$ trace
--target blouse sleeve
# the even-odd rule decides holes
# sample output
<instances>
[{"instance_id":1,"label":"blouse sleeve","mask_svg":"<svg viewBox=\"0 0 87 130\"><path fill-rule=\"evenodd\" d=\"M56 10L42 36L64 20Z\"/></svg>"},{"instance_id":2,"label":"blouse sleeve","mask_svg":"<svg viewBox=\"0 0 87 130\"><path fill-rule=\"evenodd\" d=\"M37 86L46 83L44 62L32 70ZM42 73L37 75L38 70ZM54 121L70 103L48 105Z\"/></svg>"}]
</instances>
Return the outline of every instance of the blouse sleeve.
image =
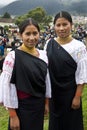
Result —
<instances>
[{"instance_id":1,"label":"blouse sleeve","mask_svg":"<svg viewBox=\"0 0 87 130\"><path fill-rule=\"evenodd\" d=\"M87 83L87 53L86 48L84 45L83 47L79 49L76 55L77 59L76 57L77 61L77 65L76 76L76 83L79 84Z\"/></svg>"},{"instance_id":2,"label":"blouse sleeve","mask_svg":"<svg viewBox=\"0 0 87 130\"><path fill-rule=\"evenodd\" d=\"M16 90L15 84L10 83L11 75L12 77L12 72L14 64L15 57L15 53L16 52L12 51L9 53L8 54L5 59L3 65L2 72L0 76L0 103L4 104L2 105L9 108L18 108L18 102Z\"/></svg>"},{"instance_id":3,"label":"blouse sleeve","mask_svg":"<svg viewBox=\"0 0 87 130\"><path fill-rule=\"evenodd\" d=\"M49 71L47 70L46 83L46 92L45 97L50 98L51 98L51 84L50 80Z\"/></svg>"}]
</instances>

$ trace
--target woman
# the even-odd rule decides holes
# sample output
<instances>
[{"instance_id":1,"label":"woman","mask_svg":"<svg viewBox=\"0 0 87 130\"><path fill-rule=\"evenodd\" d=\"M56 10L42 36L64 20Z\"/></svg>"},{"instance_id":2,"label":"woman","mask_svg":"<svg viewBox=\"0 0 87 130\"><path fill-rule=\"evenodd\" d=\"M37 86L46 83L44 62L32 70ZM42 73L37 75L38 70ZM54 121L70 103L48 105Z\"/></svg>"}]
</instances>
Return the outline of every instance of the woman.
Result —
<instances>
[{"instance_id":1,"label":"woman","mask_svg":"<svg viewBox=\"0 0 87 130\"><path fill-rule=\"evenodd\" d=\"M8 130L36 130L36 129L41 130L43 129L44 113L44 109L46 113L47 111L48 113L48 106L47 108L48 99L51 95L51 91L50 87L49 76L47 68L47 64L48 62L47 57L45 51L39 50L35 48L36 44L37 44L39 39L40 31L38 24L31 18L29 18L21 23L19 27L19 31L21 38L23 42L21 46L14 51L9 52L4 61L3 65L3 69L0 78L0 101L8 110L10 119L9 121L9 125Z\"/></svg>"},{"instance_id":2,"label":"woman","mask_svg":"<svg viewBox=\"0 0 87 130\"><path fill-rule=\"evenodd\" d=\"M71 16L68 12L64 11L61 11L55 16L54 21L54 29L57 35L57 37L50 40L47 45L47 53L49 64L49 70L51 82L52 90L52 97L50 101L50 109L49 130L83 130L82 104L81 99L83 88L85 83L87 83L87 55L86 46L81 42L73 38L71 34L72 26L72 20Z\"/></svg>"}]
</instances>

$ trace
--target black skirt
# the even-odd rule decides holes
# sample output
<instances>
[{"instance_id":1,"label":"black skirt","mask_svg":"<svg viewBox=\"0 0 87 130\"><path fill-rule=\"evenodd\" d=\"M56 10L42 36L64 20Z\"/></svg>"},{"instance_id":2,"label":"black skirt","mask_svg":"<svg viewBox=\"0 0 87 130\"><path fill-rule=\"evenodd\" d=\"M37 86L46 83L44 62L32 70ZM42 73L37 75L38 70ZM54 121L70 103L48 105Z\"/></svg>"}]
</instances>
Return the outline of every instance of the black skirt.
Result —
<instances>
[{"instance_id":1,"label":"black skirt","mask_svg":"<svg viewBox=\"0 0 87 130\"><path fill-rule=\"evenodd\" d=\"M43 130L44 117L44 113L45 99L44 97L40 98L35 97L31 96L31 97L25 99L19 100L19 108L17 109L17 113L20 120L20 130L37 130L35 129L39 130ZM8 127L8 130L12 130L10 128L10 124Z\"/></svg>"},{"instance_id":2,"label":"black skirt","mask_svg":"<svg viewBox=\"0 0 87 130\"><path fill-rule=\"evenodd\" d=\"M74 110L75 109L70 109L62 113L59 113L59 114L53 111L53 109L51 108L50 112L49 121L49 130L84 130L83 126L83 122L82 109L82 103L80 107L81 108ZM52 103L51 106L52 107Z\"/></svg>"}]
</instances>

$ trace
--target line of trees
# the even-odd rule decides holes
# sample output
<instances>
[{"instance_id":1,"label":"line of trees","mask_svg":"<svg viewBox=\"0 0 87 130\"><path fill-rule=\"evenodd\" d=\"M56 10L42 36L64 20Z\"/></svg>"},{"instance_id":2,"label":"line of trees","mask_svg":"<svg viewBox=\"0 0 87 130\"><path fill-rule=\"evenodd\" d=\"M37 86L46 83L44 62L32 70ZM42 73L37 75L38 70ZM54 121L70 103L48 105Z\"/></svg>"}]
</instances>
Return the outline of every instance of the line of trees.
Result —
<instances>
[{"instance_id":1,"label":"line of trees","mask_svg":"<svg viewBox=\"0 0 87 130\"><path fill-rule=\"evenodd\" d=\"M48 24L52 22L52 16L48 15L47 14L47 13L44 8L40 7L38 7L36 8L31 10L27 13L23 15L16 17L15 18L15 24L17 25L21 24L19 23L26 19L30 17L34 18L39 24L42 29L43 26L47 26L50 25ZM7 12L0 18L11 18L11 15Z\"/></svg>"},{"instance_id":2,"label":"line of trees","mask_svg":"<svg viewBox=\"0 0 87 130\"><path fill-rule=\"evenodd\" d=\"M52 16L46 14L48 13L45 11L46 10L41 7L37 7L37 8L30 10L28 13L21 16L18 16L15 21L15 24L19 25L21 21L22 21L27 18L31 17L35 19L40 25L40 27L44 26L48 26L51 21L52 23Z\"/></svg>"}]
</instances>

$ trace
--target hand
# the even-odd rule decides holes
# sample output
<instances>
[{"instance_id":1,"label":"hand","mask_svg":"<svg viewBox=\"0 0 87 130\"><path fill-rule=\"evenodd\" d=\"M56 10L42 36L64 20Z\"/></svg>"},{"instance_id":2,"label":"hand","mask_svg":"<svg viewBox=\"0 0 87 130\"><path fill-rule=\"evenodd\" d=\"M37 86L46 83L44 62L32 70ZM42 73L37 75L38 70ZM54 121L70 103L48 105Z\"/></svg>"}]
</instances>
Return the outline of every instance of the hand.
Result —
<instances>
[{"instance_id":1,"label":"hand","mask_svg":"<svg viewBox=\"0 0 87 130\"><path fill-rule=\"evenodd\" d=\"M13 116L15 117L10 117L10 126L11 130L20 130L20 122L18 116Z\"/></svg>"},{"instance_id":2,"label":"hand","mask_svg":"<svg viewBox=\"0 0 87 130\"><path fill-rule=\"evenodd\" d=\"M80 106L80 97L74 97L72 101L72 106L70 106L74 109L78 109Z\"/></svg>"},{"instance_id":3,"label":"hand","mask_svg":"<svg viewBox=\"0 0 87 130\"><path fill-rule=\"evenodd\" d=\"M45 113L44 113L46 117L48 115L49 111L49 98L46 98L45 101Z\"/></svg>"},{"instance_id":4,"label":"hand","mask_svg":"<svg viewBox=\"0 0 87 130\"><path fill-rule=\"evenodd\" d=\"M45 113L44 111L45 116L47 116L49 112L49 105L47 104L45 104Z\"/></svg>"}]
</instances>

